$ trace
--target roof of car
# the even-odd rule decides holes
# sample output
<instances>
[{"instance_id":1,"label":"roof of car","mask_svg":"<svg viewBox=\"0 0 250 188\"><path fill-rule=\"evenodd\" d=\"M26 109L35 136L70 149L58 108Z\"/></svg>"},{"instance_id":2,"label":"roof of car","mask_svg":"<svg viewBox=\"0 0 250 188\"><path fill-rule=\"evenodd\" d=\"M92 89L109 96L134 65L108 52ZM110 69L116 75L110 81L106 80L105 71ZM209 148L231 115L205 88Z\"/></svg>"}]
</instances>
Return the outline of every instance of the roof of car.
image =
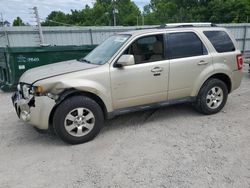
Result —
<instances>
[{"instance_id":1,"label":"roof of car","mask_svg":"<svg viewBox=\"0 0 250 188\"><path fill-rule=\"evenodd\" d=\"M140 35L154 33L163 33L167 31L185 31L189 30L189 31L191 30L196 31L213 30L224 30L224 28L220 27L176 27L162 28L158 27L158 28L139 29L130 31L128 31L120 33L121 34L127 34L135 36Z\"/></svg>"}]
</instances>

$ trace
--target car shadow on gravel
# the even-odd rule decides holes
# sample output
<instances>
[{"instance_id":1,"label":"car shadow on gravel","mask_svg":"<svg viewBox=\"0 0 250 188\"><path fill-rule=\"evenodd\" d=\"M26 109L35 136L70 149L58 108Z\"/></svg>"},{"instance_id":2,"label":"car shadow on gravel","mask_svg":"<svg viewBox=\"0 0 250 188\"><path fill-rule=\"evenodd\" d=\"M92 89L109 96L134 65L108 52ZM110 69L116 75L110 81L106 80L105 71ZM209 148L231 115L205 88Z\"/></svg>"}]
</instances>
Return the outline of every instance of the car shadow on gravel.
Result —
<instances>
[{"instance_id":1,"label":"car shadow on gravel","mask_svg":"<svg viewBox=\"0 0 250 188\"><path fill-rule=\"evenodd\" d=\"M105 126L104 130L101 131L103 132L110 131L126 127L143 126L143 124L154 122L162 122L166 121L180 117L186 116L189 117L199 117L203 115L194 110L193 106L190 104L176 104L178 105L174 105L161 108L148 110L137 112L132 113L115 117L114 119L108 120L105 122Z\"/></svg>"},{"instance_id":2,"label":"car shadow on gravel","mask_svg":"<svg viewBox=\"0 0 250 188\"><path fill-rule=\"evenodd\" d=\"M19 140L19 143L17 144L28 145L32 143L32 145L39 145L58 146L65 146L65 143L59 139L56 135L47 131L41 131L41 132L37 130L33 127L26 124L22 122L20 122L21 124L17 126L19 127L17 131L19 132L19 138L15 138Z\"/></svg>"},{"instance_id":3,"label":"car shadow on gravel","mask_svg":"<svg viewBox=\"0 0 250 188\"><path fill-rule=\"evenodd\" d=\"M104 127L99 134L107 134L112 133L112 131L130 127L135 127L142 126L147 123L152 122L159 122L171 120L171 119L185 116L192 117L200 117L201 115L192 108L192 105L188 104L180 104L176 105L160 108L131 113L129 114L118 116L113 119L105 121ZM51 147L58 146L64 146L69 145L59 139L55 134L47 132L39 132L35 129L25 124L21 123L21 126L18 126L22 139L18 138L23 145L32 143L32 145L46 145ZM98 139L98 135L97 137L96 139Z\"/></svg>"},{"instance_id":4,"label":"car shadow on gravel","mask_svg":"<svg viewBox=\"0 0 250 188\"><path fill-rule=\"evenodd\" d=\"M64 146L69 144L65 143L57 137L58 136L50 133L40 133L35 130L34 131L35 132L34 134L36 135L35 140L34 138L32 142L36 141L35 142L35 144L40 144L42 143L43 145L58 146Z\"/></svg>"}]
</instances>

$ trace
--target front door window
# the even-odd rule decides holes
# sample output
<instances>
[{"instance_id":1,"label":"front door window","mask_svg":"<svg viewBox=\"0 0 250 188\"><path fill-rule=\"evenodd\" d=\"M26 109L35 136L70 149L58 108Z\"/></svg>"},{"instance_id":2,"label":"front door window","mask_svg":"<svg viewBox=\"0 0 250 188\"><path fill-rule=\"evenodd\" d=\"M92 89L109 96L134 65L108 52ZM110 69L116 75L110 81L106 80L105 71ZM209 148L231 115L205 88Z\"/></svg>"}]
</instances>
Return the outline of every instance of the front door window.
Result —
<instances>
[{"instance_id":1,"label":"front door window","mask_svg":"<svg viewBox=\"0 0 250 188\"><path fill-rule=\"evenodd\" d=\"M135 60L135 64L138 64L150 62L159 61L164 59L164 50L163 39L163 35L154 35L150 36L144 37L138 39L134 42L131 45L125 52L125 54L130 54L134 55Z\"/></svg>"}]
</instances>

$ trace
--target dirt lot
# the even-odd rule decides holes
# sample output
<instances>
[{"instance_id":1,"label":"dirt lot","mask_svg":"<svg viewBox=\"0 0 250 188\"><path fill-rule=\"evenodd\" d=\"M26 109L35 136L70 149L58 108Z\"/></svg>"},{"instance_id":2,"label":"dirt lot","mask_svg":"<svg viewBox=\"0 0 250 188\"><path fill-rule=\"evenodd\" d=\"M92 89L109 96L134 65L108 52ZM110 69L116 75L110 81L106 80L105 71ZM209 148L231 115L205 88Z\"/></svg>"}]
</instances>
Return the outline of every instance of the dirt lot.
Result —
<instances>
[{"instance_id":1,"label":"dirt lot","mask_svg":"<svg viewBox=\"0 0 250 188\"><path fill-rule=\"evenodd\" d=\"M227 104L221 113L210 116L204 116L194 111L190 105L178 105L156 110L140 112L115 118L107 122L105 127L93 142L75 146L66 145L57 138L47 134L41 135L32 128L19 121L12 107L10 99L11 94L0 93L0 170L0 187L61 187L162 187L225 187L250 188L250 76L245 69L245 73L241 88L230 95Z\"/></svg>"}]
</instances>

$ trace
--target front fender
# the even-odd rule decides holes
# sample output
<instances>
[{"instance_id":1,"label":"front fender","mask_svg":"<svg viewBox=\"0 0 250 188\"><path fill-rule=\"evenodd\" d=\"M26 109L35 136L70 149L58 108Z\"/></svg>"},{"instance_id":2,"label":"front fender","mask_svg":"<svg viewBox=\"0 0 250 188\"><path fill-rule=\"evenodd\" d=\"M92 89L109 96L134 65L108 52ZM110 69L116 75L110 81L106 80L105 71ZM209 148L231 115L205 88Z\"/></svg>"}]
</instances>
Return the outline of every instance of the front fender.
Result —
<instances>
[{"instance_id":1,"label":"front fender","mask_svg":"<svg viewBox=\"0 0 250 188\"><path fill-rule=\"evenodd\" d=\"M59 91L63 91L70 88L76 89L76 90L84 92L88 92L96 95L102 100L106 107L107 111L107 112L111 112L113 110L112 107L111 96L110 89L99 83L91 80L83 79L73 79L69 80L63 80L56 84L52 91L52 93L55 93Z\"/></svg>"}]
</instances>

